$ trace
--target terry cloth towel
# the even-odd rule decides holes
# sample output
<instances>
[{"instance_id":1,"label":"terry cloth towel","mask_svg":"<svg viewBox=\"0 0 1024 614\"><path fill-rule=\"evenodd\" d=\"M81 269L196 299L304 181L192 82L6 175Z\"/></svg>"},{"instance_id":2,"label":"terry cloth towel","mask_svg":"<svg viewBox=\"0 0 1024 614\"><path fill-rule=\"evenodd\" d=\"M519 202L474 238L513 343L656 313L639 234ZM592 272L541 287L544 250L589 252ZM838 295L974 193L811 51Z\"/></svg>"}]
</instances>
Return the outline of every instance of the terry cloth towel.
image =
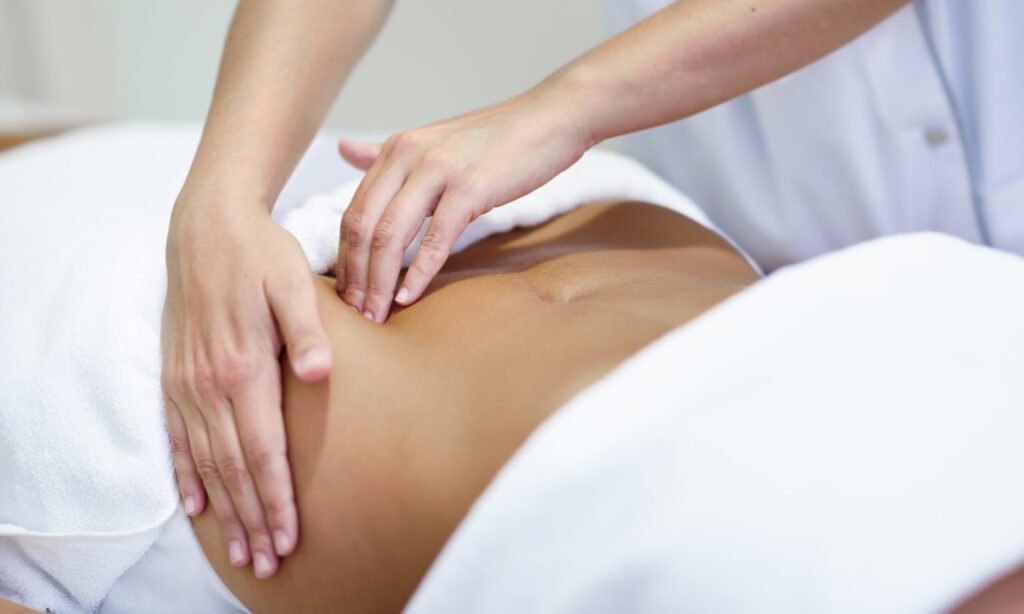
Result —
<instances>
[{"instance_id":1,"label":"terry cloth towel","mask_svg":"<svg viewBox=\"0 0 1024 614\"><path fill-rule=\"evenodd\" d=\"M918 614L944 612L1024 561L1024 444L1024 385L1020 382L1024 341L1024 259L940 235L926 234L882 239L783 270L644 348L599 382L580 393L535 432L495 478L450 539L409 604L407 614L554 612L562 614L665 613L853 614L867 612Z\"/></svg>"},{"instance_id":2,"label":"terry cloth towel","mask_svg":"<svg viewBox=\"0 0 1024 614\"><path fill-rule=\"evenodd\" d=\"M85 130L20 148L0 156L0 384L0 596L43 610L86 612L96 609L115 581L149 548L176 507L177 495L163 419L160 373L159 325L165 284L164 243L170 209L188 168L199 132L193 127L116 125ZM565 210L587 202L619 198L643 200L669 206L707 224L706 218L692 203L637 164L612 154L593 153L545 187L476 221L459 242L459 249L492 233L542 222ZM299 199L297 195L323 189L325 176L358 176L340 165L331 145L320 139L300 167L275 213L300 241L316 271L328 270L335 259L340 217L357 185L353 181L331 196ZM314 166L331 172L309 173Z\"/></svg>"},{"instance_id":3,"label":"terry cloth towel","mask_svg":"<svg viewBox=\"0 0 1024 614\"><path fill-rule=\"evenodd\" d=\"M615 200L644 202L661 206L686 216L716 232L743 254L740 248L716 228L696 204L634 160L610 152L589 151L582 159L541 188L521 198L491 211L471 223L455 244L453 254L488 236L521 227L535 226L584 204ZM337 230L342 216L358 186L358 180L342 186L334 193L312 197L306 204L282 215L283 225L293 232L303 246L315 272L324 273L330 270L337 260L338 244ZM415 239L404 254L403 266L409 265L428 226L428 220L424 223ZM747 256L748 261L755 270L761 271L753 260ZM332 232L324 233L323 228L331 228Z\"/></svg>"}]
</instances>

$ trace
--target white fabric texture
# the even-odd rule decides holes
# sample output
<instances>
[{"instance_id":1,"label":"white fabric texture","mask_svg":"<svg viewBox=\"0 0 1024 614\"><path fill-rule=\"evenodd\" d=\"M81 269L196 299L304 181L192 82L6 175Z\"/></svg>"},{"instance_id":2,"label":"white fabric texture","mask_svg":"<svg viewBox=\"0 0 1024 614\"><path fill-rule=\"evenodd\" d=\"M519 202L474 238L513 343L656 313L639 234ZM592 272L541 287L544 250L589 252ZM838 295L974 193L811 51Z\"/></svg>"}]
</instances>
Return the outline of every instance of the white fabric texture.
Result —
<instances>
[{"instance_id":1,"label":"white fabric texture","mask_svg":"<svg viewBox=\"0 0 1024 614\"><path fill-rule=\"evenodd\" d=\"M169 211L188 167L198 134L194 128L115 126L87 130L24 147L0 157L0 345L0 485L0 596L38 608L67 612L94 611L116 580L150 548L178 503L164 427L160 386L159 322L165 284L163 249ZM474 222L457 247L518 225L532 225L586 202L621 198L653 201L705 222L702 214L689 200L634 162L612 154L590 153L576 166L539 190ZM302 185L321 187L324 176L342 177L333 147L318 141L275 211L300 241L315 269L325 271L335 259L340 217L356 186L352 182L333 195L302 200ZM310 175L310 168L333 169Z\"/></svg>"},{"instance_id":2,"label":"white fabric texture","mask_svg":"<svg viewBox=\"0 0 1024 614\"><path fill-rule=\"evenodd\" d=\"M578 395L536 431L485 491L439 556L408 608L409 614L485 613L734 613L839 614L869 612L941 612L1024 560L1024 445L1024 390L1020 378L1024 340L1024 259L938 235L924 234L878 240L784 270L650 345L593 386Z\"/></svg>"},{"instance_id":3,"label":"white fabric texture","mask_svg":"<svg viewBox=\"0 0 1024 614\"><path fill-rule=\"evenodd\" d=\"M159 320L165 282L163 249L170 209L187 171L200 132L195 126L154 125L115 125L88 129L21 147L0 156L0 360L0 596L44 611L75 612L94 611L114 582L151 546L178 503L164 427L160 386ZM320 138L295 176L302 186L321 191L357 174L343 169L332 144ZM279 205L284 211L309 195L293 182L284 192Z\"/></svg>"},{"instance_id":4,"label":"white fabric texture","mask_svg":"<svg viewBox=\"0 0 1024 614\"><path fill-rule=\"evenodd\" d=\"M243 614L249 611L223 583L207 560L183 508L179 506L163 527L158 538L138 562L116 581L99 608L99 614L171 614L190 613L213 614Z\"/></svg>"},{"instance_id":5,"label":"white fabric texture","mask_svg":"<svg viewBox=\"0 0 1024 614\"><path fill-rule=\"evenodd\" d=\"M536 225L584 204L608 200L640 201L668 208L718 232L701 210L689 199L635 161L617 154L594 150L585 154L582 159L541 188L517 200L495 209L471 223L455 244L453 254L486 237L519 227ZM358 182L350 182L333 193L313 197L301 207L296 208L281 216L282 224L291 230L303 245L314 271L322 273L331 269L337 259L338 245L336 232L324 233L324 228L337 229L342 215L358 186ZM430 220L424 223L415 239L404 254L403 265L408 267ZM748 258L750 265L757 268L752 259Z\"/></svg>"},{"instance_id":6,"label":"white fabric texture","mask_svg":"<svg viewBox=\"0 0 1024 614\"><path fill-rule=\"evenodd\" d=\"M980 243L987 237L994 246L1024 255L1024 80L1022 76L1024 3L1019 0L916 0L841 49L796 72L741 97L690 118L623 138L625 150L699 203L714 222L741 245L768 271L855 243L884 235L921 231L939 231ZM605 0L616 31L669 4L671 0ZM934 40L938 57L932 55L928 39ZM975 198L980 206L982 221L975 210Z\"/></svg>"}]
</instances>

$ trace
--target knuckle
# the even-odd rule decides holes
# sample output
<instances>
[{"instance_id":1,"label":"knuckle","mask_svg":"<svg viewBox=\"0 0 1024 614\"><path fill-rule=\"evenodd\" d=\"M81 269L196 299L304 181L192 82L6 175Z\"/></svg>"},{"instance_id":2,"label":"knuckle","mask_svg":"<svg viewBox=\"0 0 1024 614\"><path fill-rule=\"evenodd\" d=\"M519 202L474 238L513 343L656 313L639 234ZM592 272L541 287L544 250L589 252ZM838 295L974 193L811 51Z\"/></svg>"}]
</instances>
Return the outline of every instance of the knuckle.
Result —
<instances>
[{"instance_id":1,"label":"knuckle","mask_svg":"<svg viewBox=\"0 0 1024 614\"><path fill-rule=\"evenodd\" d=\"M247 485L250 481L250 475L247 469L243 463L237 459L229 458L224 461L220 469L221 478L227 490L235 496L239 496L246 492Z\"/></svg>"},{"instance_id":2,"label":"knuckle","mask_svg":"<svg viewBox=\"0 0 1024 614\"><path fill-rule=\"evenodd\" d=\"M421 138L417 132L413 131L408 131L393 136L392 151L399 155L409 153L417 148L421 142Z\"/></svg>"},{"instance_id":3,"label":"knuckle","mask_svg":"<svg viewBox=\"0 0 1024 614\"><path fill-rule=\"evenodd\" d=\"M382 150L389 152L394 150L398 143L399 139L403 133L394 133L387 138L384 143Z\"/></svg>"},{"instance_id":4,"label":"knuckle","mask_svg":"<svg viewBox=\"0 0 1024 614\"><path fill-rule=\"evenodd\" d=\"M184 369L176 369L169 375L170 389L172 396L181 395L190 389L190 386L187 374Z\"/></svg>"},{"instance_id":5,"label":"knuckle","mask_svg":"<svg viewBox=\"0 0 1024 614\"><path fill-rule=\"evenodd\" d=\"M279 451L263 448L253 450L250 454L250 462L253 473L259 478L270 478L277 474L277 470L285 461L285 454Z\"/></svg>"},{"instance_id":6,"label":"knuckle","mask_svg":"<svg viewBox=\"0 0 1024 614\"><path fill-rule=\"evenodd\" d=\"M268 516L274 521L279 521L285 518L289 515L294 504L293 500L285 495L268 499L264 504L264 508Z\"/></svg>"},{"instance_id":7,"label":"knuckle","mask_svg":"<svg viewBox=\"0 0 1024 614\"><path fill-rule=\"evenodd\" d=\"M450 159L443 150L434 149L429 151L422 156L421 163L426 171L438 174L447 175L450 168Z\"/></svg>"},{"instance_id":8,"label":"knuckle","mask_svg":"<svg viewBox=\"0 0 1024 614\"><path fill-rule=\"evenodd\" d=\"M214 379L213 373L208 369L202 369L196 371L194 375L194 389L196 397L208 407L216 401L218 394L217 386Z\"/></svg>"},{"instance_id":9,"label":"knuckle","mask_svg":"<svg viewBox=\"0 0 1024 614\"><path fill-rule=\"evenodd\" d=\"M370 280L367 294L368 308L376 307L377 299L380 298L382 303L392 290L392 287L384 284L378 280Z\"/></svg>"},{"instance_id":10,"label":"knuckle","mask_svg":"<svg viewBox=\"0 0 1024 614\"><path fill-rule=\"evenodd\" d=\"M393 220L389 218L382 218L373 233L372 242L372 246L374 250L386 250L394 245L396 238L396 230Z\"/></svg>"},{"instance_id":11,"label":"knuckle","mask_svg":"<svg viewBox=\"0 0 1024 614\"><path fill-rule=\"evenodd\" d=\"M438 260L444 260L448 254L448 247L446 242L442 233L435 229L431 229L424 235L420 244L420 249L425 257L431 259L430 262L435 262Z\"/></svg>"},{"instance_id":12,"label":"knuckle","mask_svg":"<svg viewBox=\"0 0 1024 614\"><path fill-rule=\"evenodd\" d=\"M452 188L461 200L471 203L478 206L486 200L486 193L485 188L479 181L472 179L465 179L465 180L455 183ZM471 174L468 170L467 175Z\"/></svg>"},{"instance_id":13,"label":"knuckle","mask_svg":"<svg viewBox=\"0 0 1024 614\"><path fill-rule=\"evenodd\" d=\"M366 230L363 213L348 209L343 217L342 226L342 230L345 235L346 239L351 247L359 247L365 243L366 235Z\"/></svg>"},{"instance_id":14,"label":"knuckle","mask_svg":"<svg viewBox=\"0 0 1024 614\"><path fill-rule=\"evenodd\" d=\"M190 447L187 438L183 436L175 434L169 434L169 440L172 456L177 457L185 457L190 455Z\"/></svg>"},{"instance_id":15,"label":"knuckle","mask_svg":"<svg viewBox=\"0 0 1024 614\"><path fill-rule=\"evenodd\" d=\"M346 288L345 297L346 301L350 302L357 299L361 298L366 292L365 284L362 280L350 279Z\"/></svg>"},{"instance_id":16,"label":"knuckle","mask_svg":"<svg viewBox=\"0 0 1024 614\"><path fill-rule=\"evenodd\" d=\"M253 375L252 362L247 356L240 354L227 357L221 361L221 365L219 368L218 380L229 390L237 390L248 384L251 380Z\"/></svg>"},{"instance_id":17,"label":"knuckle","mask_svg":"<svg viewBox=\"0 0 1024 614\"><path fill-rule=\"evenodd\" d=\"M427 280L431 279L435 274L422 259L417 259L412 262L409 268L416 276Z\"/></svg>"},{"instance_id":18,"label":"knuckle","mask_svg":"<svg viewBox=\"0 0 1024 614\"><path fill-rule=\"evenodd\" d=\"M195 460L196 471L200 479L208 488L218 486L221 481L220 471L216 463L211 458L199 458Z\"/></svg>"},{"instance_id":19,"label":"knuckle","mask_svg":"<svg viewBox=\"0 0 1024 614\"><path fill-rule=\"evenodd\" d=\"M215 506L215 511L222 526L223 534L227 539L234 538L244 540L247 535L245 529L239 520L234 514L227 510L218 510Z\"/></svg>"},{"instance_id":20,"label":"knuckle","mask_svg":"<svg viewBox=\"0 0 1024 614\"><path fill-rule=\"evenodd\" d=\"M272 551L273 548L270 536L265 527L261 525L248 526L248 537L251 548L255 551Z\"/></svg>"}]
</instances>

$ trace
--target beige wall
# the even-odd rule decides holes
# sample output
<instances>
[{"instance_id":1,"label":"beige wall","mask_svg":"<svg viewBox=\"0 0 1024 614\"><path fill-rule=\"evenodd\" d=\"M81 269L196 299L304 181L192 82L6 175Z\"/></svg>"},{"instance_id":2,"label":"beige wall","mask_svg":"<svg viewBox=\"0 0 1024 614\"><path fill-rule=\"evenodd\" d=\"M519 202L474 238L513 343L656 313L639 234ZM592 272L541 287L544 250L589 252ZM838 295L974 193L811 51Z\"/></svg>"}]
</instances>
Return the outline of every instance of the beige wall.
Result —
<instances>
[{"instance_id":1,"label":"beige wall","mask_svg":"<svg viewBox=\"0 0 1024 614\"><path fill-rule=\"evenodd\" d=\"M234 3L223 0L0 0L0 100L26 101L88 117L201 120L208 105L223 37ZM346 87L327 124L334 129L386 130L413 126L505 98L525 89L579 53L603 39L605 31L599 0L399 0L390 22ZM0 124L5 106L0 103Z\"/></svg>"}]
</instances>

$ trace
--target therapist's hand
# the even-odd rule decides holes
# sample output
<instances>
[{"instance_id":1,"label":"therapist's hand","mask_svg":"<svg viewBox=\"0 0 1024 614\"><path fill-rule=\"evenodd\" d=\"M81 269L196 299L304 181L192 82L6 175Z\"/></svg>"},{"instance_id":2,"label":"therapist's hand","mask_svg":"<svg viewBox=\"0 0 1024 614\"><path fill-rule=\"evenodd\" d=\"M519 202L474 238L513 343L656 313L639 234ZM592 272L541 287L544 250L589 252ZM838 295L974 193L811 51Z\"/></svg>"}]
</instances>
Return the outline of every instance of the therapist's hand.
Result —
<instances>
[{"instance_id":1,"label":"therapist's hand","mask_svg":"<svg viewBox=\"0 0 1024 614\"><path fill-rule=\"evenodd\" d=\"M202 512L209 498L227 541L229 560L238 567L252 562L257 577L266 578L276 571L279 557L293 552L298 538L298 520L286 450L279 355L284 345L296 376L309 383L326 377L331 367L330 348L318 316L312 274L298 242L263 210L184 204L180 198L173 216L167 244L168 286L162 321L163 384L174 463L187 513L192 517Z\"/></svg>"},{"instance_id":2,"label":"therapist's hand","mask_svg":"<svg viewBox=\"0 0 1024 614\"><path fill-rule=\"evenodd\" d=\"M336 276L338 296L366 317L380 323L387 319L393 299L405 306L417 300L445 262L453 246L471 221L497 206L503 205L536 189L575 162L591 144L589 136L576 122L572 101L560 98L560 94L544 85L504 103L390 137L382 146L342 139L338 147L344 159L367 172L342 220ZM429 215L433 217L397 294L396 288L404 253Z\"/></svg>"}]
</instances>

